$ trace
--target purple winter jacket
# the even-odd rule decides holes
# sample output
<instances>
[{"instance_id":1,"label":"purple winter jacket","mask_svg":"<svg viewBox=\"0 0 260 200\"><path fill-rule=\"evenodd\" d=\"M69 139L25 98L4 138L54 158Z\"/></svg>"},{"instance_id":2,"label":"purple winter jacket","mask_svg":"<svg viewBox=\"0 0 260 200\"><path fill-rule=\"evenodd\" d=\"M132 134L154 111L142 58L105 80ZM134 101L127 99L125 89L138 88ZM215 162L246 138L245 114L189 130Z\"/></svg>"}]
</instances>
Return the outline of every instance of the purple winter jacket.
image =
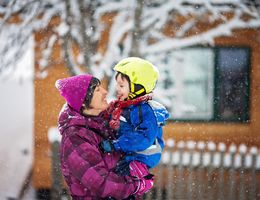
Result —
<instances>
[{"instance_id":1,"label":"purple winter jacket","mask_svg":"<svg viewBox=\"0 0 260 200\"><path fill-rule=\"evenodd\" d=\"M102 113L96 117L84 117L65 104L59 116L59 130L62 136L60 151L62 172L71 194L74 200L96 200L105 199L108 197L112 197L116 199L124 199L131 195L135 190L137 183L128 176L119 176L113 172L117 162L120 157L120 153L103 154L99 148L99 143L110 134L112 134L111 130L107 128L106 123L102 117Z\"/></svg>"}]
</instances>

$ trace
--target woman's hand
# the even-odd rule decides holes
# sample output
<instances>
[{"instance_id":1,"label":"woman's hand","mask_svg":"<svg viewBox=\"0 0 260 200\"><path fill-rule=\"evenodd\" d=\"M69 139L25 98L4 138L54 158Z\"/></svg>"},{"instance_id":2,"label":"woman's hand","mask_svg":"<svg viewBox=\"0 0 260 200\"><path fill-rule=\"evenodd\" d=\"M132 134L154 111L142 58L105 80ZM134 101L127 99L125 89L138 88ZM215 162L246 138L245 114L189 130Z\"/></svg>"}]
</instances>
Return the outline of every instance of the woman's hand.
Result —
<instances>
[{"instance_id":1,"label":"woman's hand","mask_svg":"<svg viewBox=\"0 0 260 200\"><path fill-rule=\"evenodd\" d=\"M139 179L138 182L138 184L136 190L133 194L136 195L142 195L149 191L153 186L154 181L152 177L152 179L141 178L143 179Z\"/></svg>"}]
</instances>

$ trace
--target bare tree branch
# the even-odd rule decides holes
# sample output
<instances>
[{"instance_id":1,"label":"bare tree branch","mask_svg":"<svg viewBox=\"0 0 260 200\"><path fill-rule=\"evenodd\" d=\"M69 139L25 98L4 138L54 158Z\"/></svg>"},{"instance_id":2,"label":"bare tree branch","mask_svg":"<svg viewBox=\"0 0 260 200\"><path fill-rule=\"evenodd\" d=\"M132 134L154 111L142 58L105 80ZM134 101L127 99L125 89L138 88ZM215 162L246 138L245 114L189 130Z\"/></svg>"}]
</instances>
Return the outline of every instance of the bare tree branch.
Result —
<instances>
[{"instance_id":1,"label":"bare tree branch","mask_svg":"<svg viewBox=\"0 0 260 200\"><path fill-rule=\"evenodd\" d=\"M72 16L70 10L70 0L65 0L66 12L67 17L65 18L65 22L68 27L68 29L66 33L62 37L62 47L64 54L64 60L66 63L66 65L70 74L72 75L76 75L77 74L74 68L73 59L74 58L70 56L71 42L71 38L72 38L71 34L71 30Z\"/></svg>"},{"instance_id":2,"label":"bare tree branch","mask_svg":"<svg viewBox=\"0 0 260 200\"><path fill-rule=\"evenodd\" d=\"M86 11L84 7L84 3L82 0L78 0L80 15L80 34L82 38L82 42L83 43L79 44L81 50L83 54L84 61L86 69L86 71L91 71L90 64L89 56L92 52L91 51L91 42L90 37L86 34L87 29L85 21L85 16L87 15L86 19L90 19L91 15L91 11L92 7L90 2L89 9L87 10Z\"/></svg>"},{"instance_id":3,"label":"bare tree branch","mask_svg":"<svg viewBox=\"0 0 260 200\"><path fill-rule=\"evenodd\" d=\"M73 0L47 0L43 1L33 0L23 1L11 0L8 5L1 5L0 9L0 13L3 17L0 20L0 36L4 42L0 47L0 73L7 69L14 68L15 64L24 52L20 50L25 48L26 41L37 31L45 31L47 28L57 36L56 40L61 42L63 56L60 62L64 62L70 74L74 75L85 71L101 77L105 75L111 77L111 66L120 59L127 56L147 56L160 53L163 56L167 56L167 52L179 48L192 46L200 44L213 44L214 38L226 35L232 36L232 31L236 29L253 28L260 28L259 5L257 1L251 2L243 0L232 1L228 0L217 1L193 0L178 1L166 0L162 1L158 0L136 0L134 5L133 1L125 0L113 0L109 1L99 0L95 1ZM47 71L52 64L48 58L47 51L43 50L42 61L46 66L41 69ZM105 52L98 52L98 45L101 34L106 39L101 42L107 42L105 45ZM205 24L215 24L207 30L202 30L197 27L201 22ZM46 42L49 53L53 47L52 37L48 37ZM12 21L13 16L18 19L18 23L7 24ZM107 18L105 23L102 16L112 16L111 19ZM170 34L165 32L167 26L171 28ZM57 17L56 24L52 25L53 19ZM177 20L180 16L183 19L181 23ZM114 13L117 15L110 15Z\"/></svg>"}]
</instances>

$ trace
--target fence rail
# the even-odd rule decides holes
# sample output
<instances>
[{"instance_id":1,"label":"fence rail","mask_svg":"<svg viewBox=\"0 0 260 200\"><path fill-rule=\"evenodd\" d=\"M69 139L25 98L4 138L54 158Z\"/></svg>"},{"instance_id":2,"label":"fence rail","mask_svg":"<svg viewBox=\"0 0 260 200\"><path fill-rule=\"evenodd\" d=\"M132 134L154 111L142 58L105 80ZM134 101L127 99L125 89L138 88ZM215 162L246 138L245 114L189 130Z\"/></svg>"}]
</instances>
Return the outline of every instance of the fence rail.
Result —
<instances>
[{"instance_id":1,"label":"fence rail","mask_svg":"<svg viewBox=\"0 0 260 200\"><path fill-rule=\"evenodd\" d=\"M242 144L238 146L234 145L227 146L222 143L216 144L212 142L206 143L202 142L186 141L188 142L181 141L176 144L173 140L169 139L166 143L166 148L163 154L161 162L154 170L156 183L153 190L145 195L144 199L154 199L158 200L163 199L167 199L171 200L176 199L208 199L206 200L215 199L238 199L242 200L253 199L260 199L260 158L259 149L255 147L247 147L246 145Z\"/></svg>"}]
</instances>

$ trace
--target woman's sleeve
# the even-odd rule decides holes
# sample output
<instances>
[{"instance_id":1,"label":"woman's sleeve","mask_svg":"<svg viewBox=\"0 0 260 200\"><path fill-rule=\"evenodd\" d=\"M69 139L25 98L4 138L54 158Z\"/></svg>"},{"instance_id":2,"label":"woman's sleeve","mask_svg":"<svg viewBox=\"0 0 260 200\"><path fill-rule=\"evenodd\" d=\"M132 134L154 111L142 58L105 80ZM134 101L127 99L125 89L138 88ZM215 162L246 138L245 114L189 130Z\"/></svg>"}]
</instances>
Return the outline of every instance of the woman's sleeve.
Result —
<instances>
[{"instance_id":1,"label":"woman's sleeve","mask_svg":"<svg viewBox=\"0 0 260 200\"><path fill-rule=\"evenodd\" d=\"M142 119L141 119L140 119L138 107L135 108L130 115L131 121L134 127L133 131L122 132L121 136L116 140L113 141L113 144L116 150L116 151L129 152L143 151L149 147L155 142L155 138L157 137L158 129L157 122L152 109L149 105L143 105L141 110L142 114ZM138 123L139 125L140 120L142 120L142 121L139 126Z\"/></svg>"},{"instance_id":2,"label":"woman's sleeve","mask_svg":"<svg viewBox=\"0 0 260 200\"><path fill-rule=\"evenodd\" d=\"M74 177L80 181L83 186L95 196L102 198L109 197L113 197L117 199L122 199L126 198L132 194L135 190L136 186L136 182L128 176L119 176L109 169L109 168L105 161L102 153L95 144L91 144L81 139L75 139L73 135L68 142L74 145L66 145L73 149L71 149L67 157L66 164L69 170ZM113 154L109 155L113 157ZM78 142L73 142L73 140Z\"/></svg>"}]
</instances>

